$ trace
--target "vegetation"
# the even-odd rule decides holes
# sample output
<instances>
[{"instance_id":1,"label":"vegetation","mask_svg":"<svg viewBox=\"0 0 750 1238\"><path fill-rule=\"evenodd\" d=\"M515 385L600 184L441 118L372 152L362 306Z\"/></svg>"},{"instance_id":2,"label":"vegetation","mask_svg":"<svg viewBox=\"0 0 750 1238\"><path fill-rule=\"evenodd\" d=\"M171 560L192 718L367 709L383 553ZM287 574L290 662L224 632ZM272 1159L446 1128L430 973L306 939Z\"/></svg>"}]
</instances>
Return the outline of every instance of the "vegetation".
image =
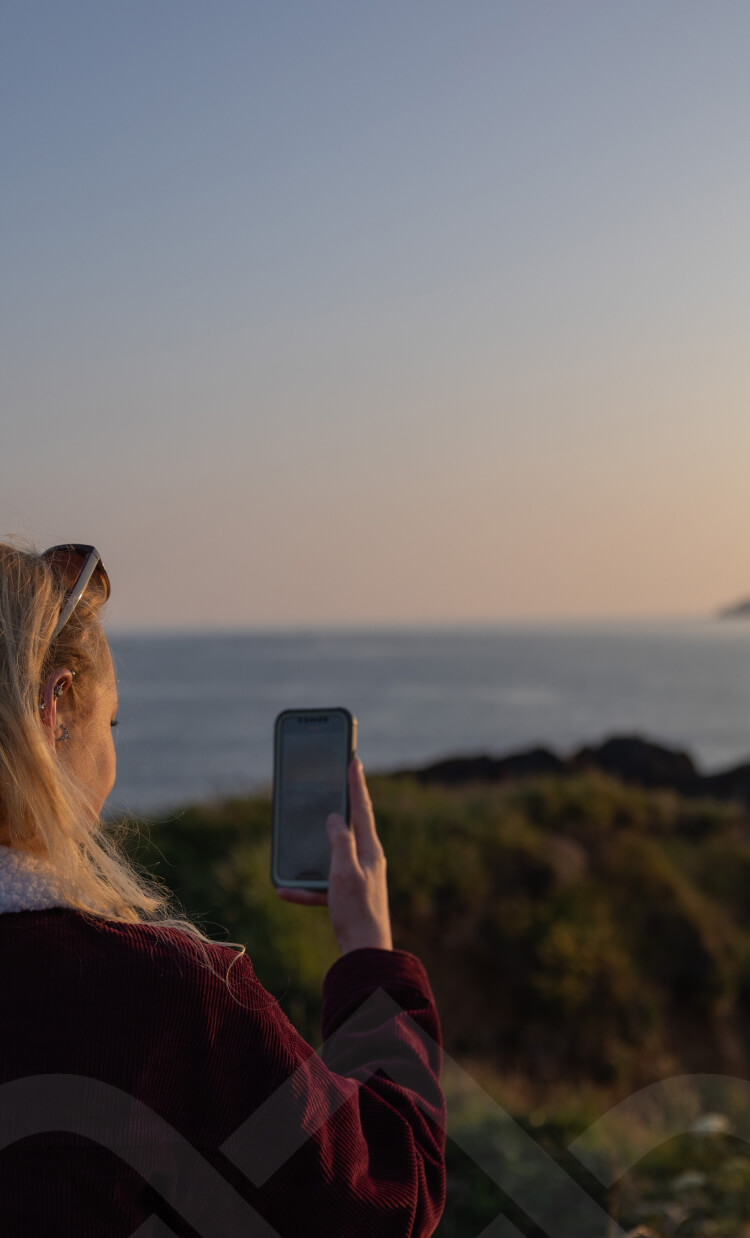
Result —
<instances>
[{"instance_id":1,"label":"vegetation","mask_svg":"<svg viewBox=\"0 0 750 1238\"><path fill-rule=\"evenodd\" d=\"M750 1235L750 1148L741 1140L750 1054L750 847L747 812L735 804L681 799L674 791L639 791L595 773L577 778L542 778L505 785L436 789L405 778L369 778L387 861L395 944L420 956L427 967L443 1021L449 1106L449 1194L441 1238L476 1235L502 1210L521 1234L542 1235L531 1214L550 1191L560 1236L607 1238L605 1216L568 1215L563 1225L542 1147L601 1209L614 1212L624 1230L647 1237ZM301 908L279 901L269 879L270 802L259 798L196 808L140 829L131 842L136 860L169 884L189 914L214 936L245 943L259 977L310 1043L319 1044L321 979L338 954L325 908ZM639 1090L658 1107L654 1084L686 1074L683 1118L657 1139L658 1114L628 1101ZM706 1075L732 1076L736 1085L710 1102L714 1117L706 1118ZM498 1173L479 1170L472 1149L495 1149ZM592 1126L596 1119L625 1101L615 1132Z\"/></svg>"}]
</instances>

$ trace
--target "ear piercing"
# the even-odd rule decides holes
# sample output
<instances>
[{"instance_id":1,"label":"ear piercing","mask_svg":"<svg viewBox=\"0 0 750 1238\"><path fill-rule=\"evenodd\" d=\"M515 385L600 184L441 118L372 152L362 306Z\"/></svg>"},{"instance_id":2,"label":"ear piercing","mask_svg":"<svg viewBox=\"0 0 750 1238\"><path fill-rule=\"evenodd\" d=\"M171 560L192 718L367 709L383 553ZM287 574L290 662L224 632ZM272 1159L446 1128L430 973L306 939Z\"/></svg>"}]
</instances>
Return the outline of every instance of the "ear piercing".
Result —
<instances>
[{"instance_id":1,"label":"ear piercing","mask_svg":"<svg viewBox=\"0 0 750 1238\"><path fill-rule=\"evenodd\" d=\"M61 697L65 689L65 685L60 682L54 690L53 695L56 700ZM41 701L38 707L41 712L44 712L46 707L44 701ZM76 673L75 671L70 671L71 677L75 677Z\"/></svg>"},{"instance_id":2,"label":"ear piercing","mask_svg":"<svg viewBox=\"0 0 750 1238\"><path fill-rule=\"evenodd\" d=\"M70 740L72 737L70 732L64 723L60 727L60 732L59 736L56 736L56 742L61 742L66 740Z\"/></svg>"}]
</instances>

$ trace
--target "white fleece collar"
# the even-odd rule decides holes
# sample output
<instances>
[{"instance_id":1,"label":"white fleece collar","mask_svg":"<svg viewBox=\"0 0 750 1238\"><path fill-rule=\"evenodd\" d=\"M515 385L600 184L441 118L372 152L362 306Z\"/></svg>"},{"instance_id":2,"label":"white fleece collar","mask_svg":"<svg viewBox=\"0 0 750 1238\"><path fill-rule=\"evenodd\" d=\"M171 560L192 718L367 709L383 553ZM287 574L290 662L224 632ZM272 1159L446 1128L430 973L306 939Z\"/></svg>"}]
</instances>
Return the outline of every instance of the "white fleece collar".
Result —
<instances>
[{"instance_id":1,"label":"white fleece collar","mask_svg":"<svg viewBox=\"0 0 750 1238\"><path fill-rule=\"evenodd\" d=\"M0 844L0 913L70 906L59 891L52 869L43 860L24 851Z\"/></svg>"}]
</instances>

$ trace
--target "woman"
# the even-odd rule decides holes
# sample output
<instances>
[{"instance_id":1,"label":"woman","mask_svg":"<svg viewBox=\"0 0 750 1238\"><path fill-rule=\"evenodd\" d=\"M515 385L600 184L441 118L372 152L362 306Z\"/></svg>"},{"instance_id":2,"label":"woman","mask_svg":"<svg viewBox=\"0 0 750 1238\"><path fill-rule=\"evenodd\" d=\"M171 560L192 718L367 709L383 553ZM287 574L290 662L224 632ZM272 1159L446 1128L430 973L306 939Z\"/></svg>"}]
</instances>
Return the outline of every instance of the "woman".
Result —
<instances>
[{"instance_id":1,"label":"woman","mask_svg":"<svg viewBox=\"0 0 750 1238\"><path fill-rule=\"evenodd\" d=\"M440 1086L440 1026L427 976L417 957L392 947L384 859L360 762L349 769L353 829L337 816L327 822L332 853L328 896L281 890L290 902L326 901L342 954L323 979L322 1058L302 1039L258 980L246 954L208 940L193 924L171 913L164 890L132 869L98 820L115 778L116 679L99 616L110 584L95 548L65 545L38 555L0 543L0 1141L0 1203L3 1237L108 1238L191 1236L429 1235L437 1225L444 1203L445 1106Z\"/></svg>"}]
</instances>

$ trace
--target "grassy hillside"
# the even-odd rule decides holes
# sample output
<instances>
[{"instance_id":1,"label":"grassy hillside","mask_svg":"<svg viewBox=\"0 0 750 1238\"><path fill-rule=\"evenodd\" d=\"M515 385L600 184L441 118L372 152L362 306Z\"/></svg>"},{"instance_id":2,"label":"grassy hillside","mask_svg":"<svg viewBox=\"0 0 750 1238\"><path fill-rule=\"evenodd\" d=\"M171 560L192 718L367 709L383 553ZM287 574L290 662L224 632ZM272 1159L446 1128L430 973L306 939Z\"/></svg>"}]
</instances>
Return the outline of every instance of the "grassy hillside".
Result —
<instances>
[{"instance_id":1,"label":"grassy hillside","mask_svg":"<svg viewBox=\"0 0 750 1238\"><path fill-rule=\"evenodd\" d=\"M565 1161L567 1144L613 1103L651 1082L682 1073L713 1072L747 1078L750 1059L750 848L747 813L736 805L682 800L675 792L644 792L592 773L577 779L544 778L499 787L425 788L410 780L371 778L370 787L386 852L395 944L418 954L427 966L443 1021L446 1051L541 1144ZM259 976L306 1038L318 1045L321 978L338 953L325 908L299 908L278 900L269 880L270 802L257 799L189 809L177 819L143 827L131 844L136 859L168 884L190 914L214 936L244 942ZM649 1226L643 1234L739 1234L741 1217L750 1220L750 1165L739 1142L724 1130L711 1141L695 1133L664 1145L623 1178L613 1195L624 1219ZM439 1233L471 1236L504 1205L523 1234L540 1233L454 1144L449 1159L454 1190ZM477 1131L492 1142L496 1114L472 1112L457 1094L451 1107L455 1133ZM718 1218L717 1185L725 1174L732 1203L724 1223ZM582 1173L586 1191L597 1194L596 1181ZM576 1222L576 1238L589 1231Z\"/></svg>"},{"instance_id":2,"label":"grassy hillside","mask_svg":"<svg viewBox=\"0 0 750 1238\"><path fill-rule=\"evenodd\" d=\"M426 789L402 780L372 779L371 789L388 861L390 899L396 945L419 954L427 966L444 1021L446 1048L457 1057L480 1058L502 1072L527 1075L544 1087L562 1078L631 1088L674 1069L738 1068L749 1050L743 1032L750 991L750 859L746 813L732 805L680 800L675 793L638 791L597 775L571 780L544 779L495 788ZM314 1041L318 1031L321 974L338 955L325 908L300 908L279 901L269 881L270 803L252 799L190 809L176 819L142 827L134 852L140 863L162 878L212 935L245 942L262 983L275 993L302 1032Z\"/></svg>"}]
</instances>

